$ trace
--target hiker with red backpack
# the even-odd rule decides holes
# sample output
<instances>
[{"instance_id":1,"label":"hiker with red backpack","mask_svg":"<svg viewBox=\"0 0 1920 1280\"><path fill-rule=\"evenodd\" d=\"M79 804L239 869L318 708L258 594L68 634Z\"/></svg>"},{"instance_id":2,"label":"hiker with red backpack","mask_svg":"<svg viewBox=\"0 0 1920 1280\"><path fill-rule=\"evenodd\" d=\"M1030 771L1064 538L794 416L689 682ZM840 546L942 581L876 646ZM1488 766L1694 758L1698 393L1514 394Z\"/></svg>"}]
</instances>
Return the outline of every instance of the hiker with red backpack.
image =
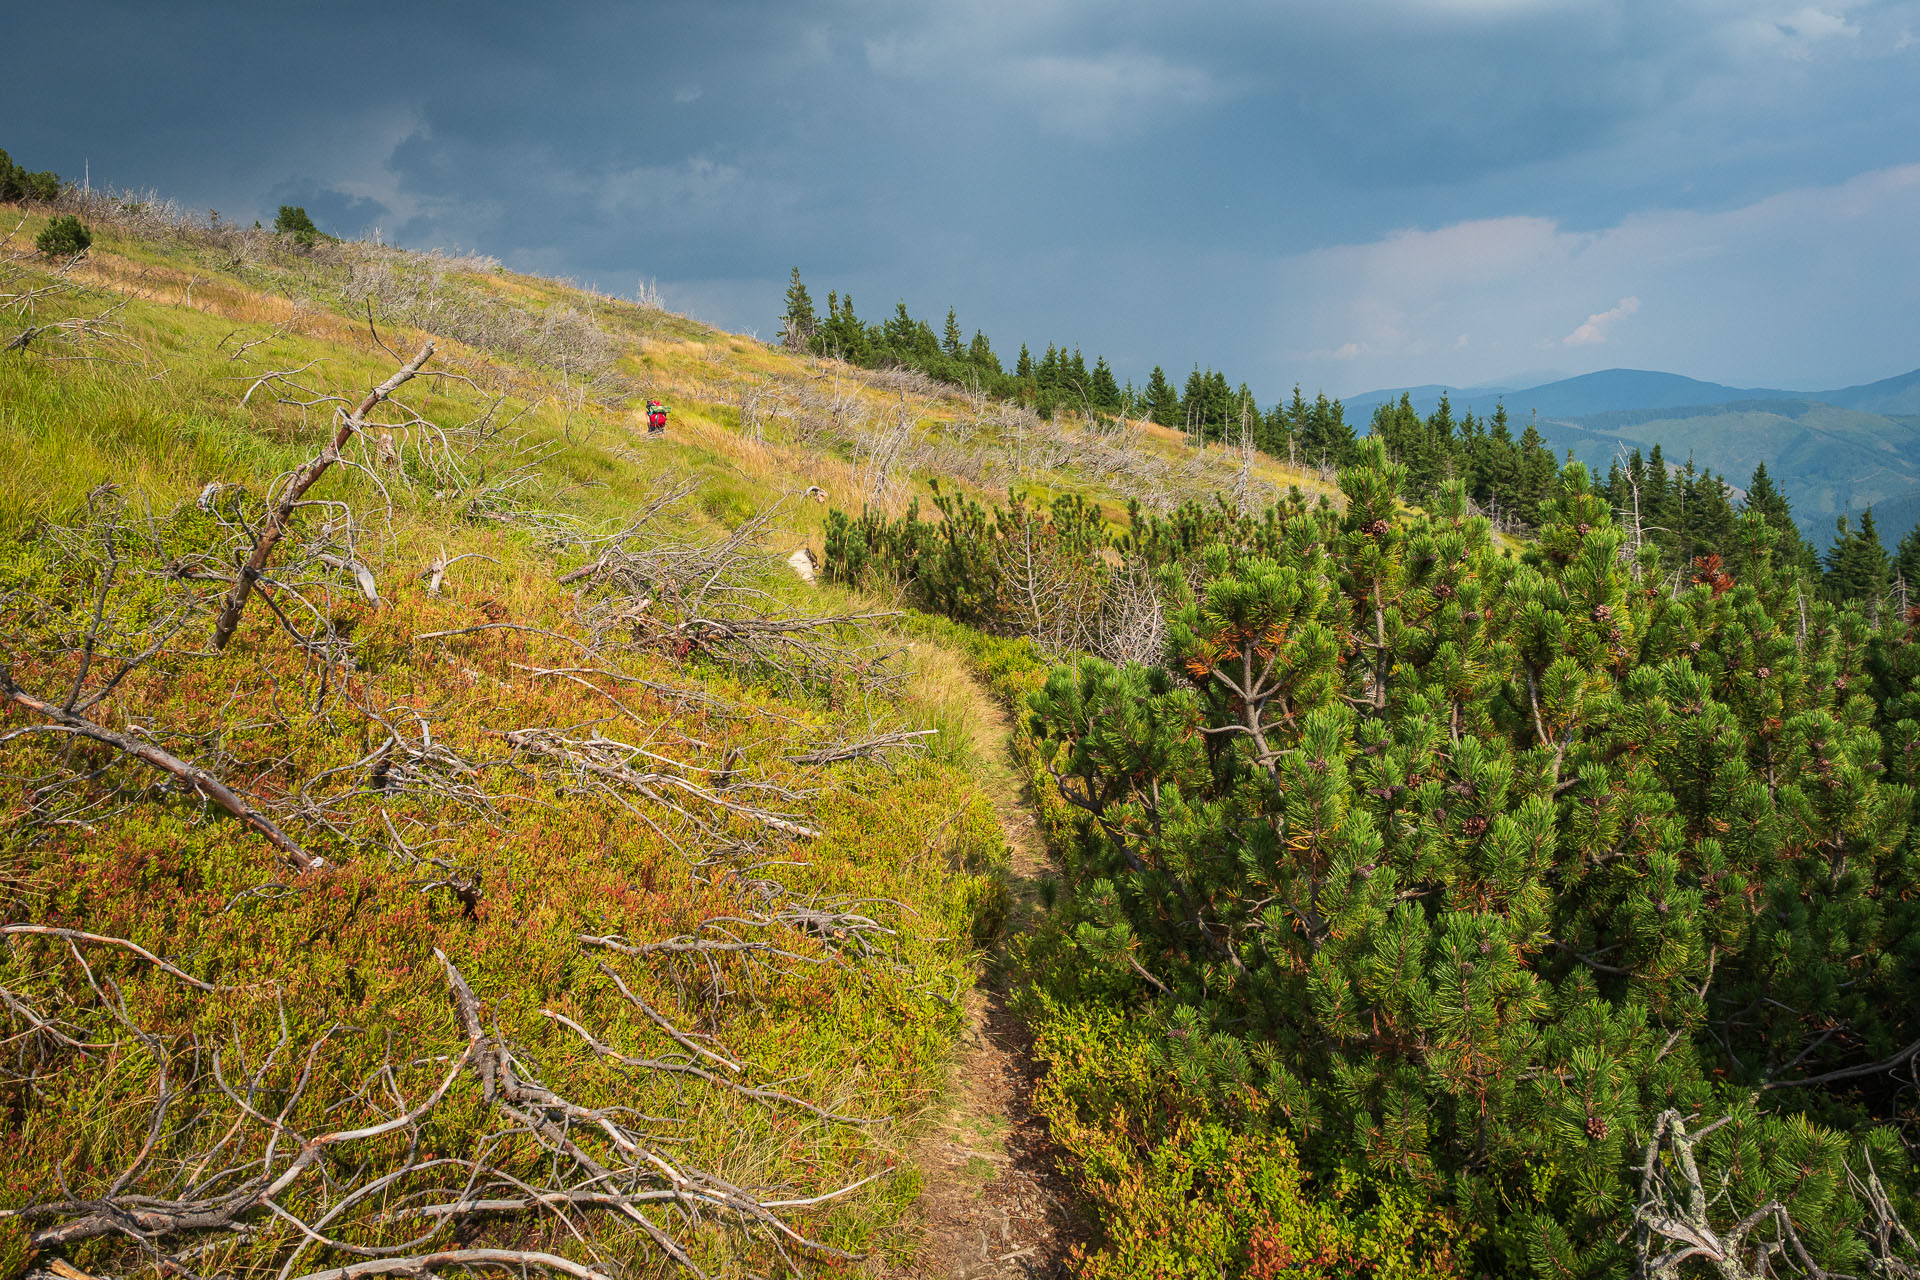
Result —
<instances>
[{"instance_id":1,"label":"hiker with red backpack","mask_svg":"<svg viewBox=\"0 0 1920 1280\"><path fill-rule=\"evenodd\" d=\"M668 416L666 406L657 400L648 400L647 408L648 436L664 434L666 428Z\"/></svg>"}]
</instances>

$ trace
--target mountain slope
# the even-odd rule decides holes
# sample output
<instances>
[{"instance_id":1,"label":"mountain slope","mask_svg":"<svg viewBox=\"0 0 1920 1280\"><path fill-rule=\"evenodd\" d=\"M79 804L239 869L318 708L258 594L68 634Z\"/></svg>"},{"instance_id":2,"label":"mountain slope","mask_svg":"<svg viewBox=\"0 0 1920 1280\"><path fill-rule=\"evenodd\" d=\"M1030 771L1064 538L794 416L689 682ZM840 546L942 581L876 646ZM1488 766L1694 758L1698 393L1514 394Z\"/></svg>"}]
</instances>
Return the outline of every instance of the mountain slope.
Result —
<instances>
[{"instance_id":1,"label":"mountain slope","mask_svg":"<svg viewBox=\"0 0 1920 1280\"><path fill-rule=\"evenodd\" d=\"M1813 398L1838 406L1885 415L1920 415L1920 369L1872 383L1814 394Z\"/></svg>"},{"instance_id":2,"label":"mountain slope","mask_svg":"<svg viewBox=\"0 0 1920 1280\"><path fill-rule=\"evenodd\" d=\"M1535 412L1544 417L1575 417L1598 413L1674 407L1716 405L1738 400L1795 397L1797 393L1735 388L1673 374L1654 371L1611 369L1519 389L1479 387L1459 388L1434 385L1370 392L1346 400L1349 418L1363 424L1378 404L1398 401L1403 392L1410 395L1417 411L1430 414L1444 390L1457 414L1469 407L1483 416L1491 411L1495 401L1504 403L1510 416L1518 421Z\"/></svg>"}]
</instances>

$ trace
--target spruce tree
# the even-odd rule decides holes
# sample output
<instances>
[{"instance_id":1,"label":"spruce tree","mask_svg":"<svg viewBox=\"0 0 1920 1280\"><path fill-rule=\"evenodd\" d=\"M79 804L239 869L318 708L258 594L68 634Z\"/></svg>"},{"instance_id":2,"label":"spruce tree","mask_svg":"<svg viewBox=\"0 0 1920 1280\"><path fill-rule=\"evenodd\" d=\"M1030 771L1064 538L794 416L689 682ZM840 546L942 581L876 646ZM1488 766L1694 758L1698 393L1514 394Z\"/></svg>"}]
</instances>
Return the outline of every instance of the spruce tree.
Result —
<instances>
[{"instance_id":1,"label":"spruce tree","mask_svg":"<svg viewBox=\"0 0 1920 1280\"><path fill-rule=\"evenodd\" d=\"M994 378L1001 376L1003 371L1000 361L983 332L977 329L968 348L967 359L983 375Z\"/></svg>"},{"instance_id":2,"label":"spruce tree","mask_svg":"<svg viewBox=\"0 0 1920 1280\"><path fill-rule=\"evenodd\" d=\"M1061 388L1064 401L1072 405L1075 409L1083 411L1090 406L1092 395L1092 379L1081 352L1076 345L1071 357L1067 357L1064 347L1061 352Z\"/></svg>"},{"instance_id":3,"label":"spruce tree","mask_svg":"<svg viewBox=\"0 0 1920 1280\"><path fill-rule=\"evenodd\" d=\"M910 357L915 349L917 332L919 324L908 312L903 298L897 301L895 313L884 322L882 340L885 348L895 359L904 360Z\"/></svg>"},{"instance_id":4,"label":"spruce tree","mask_svg":"<svg viewBox=\"0 0 1920 1280\"><path fill-rule=\"evenodd\" d=\"M1181 423L1181 407L1179 395L1168 379L1163 368L1156 365L1149 376L1145 391L1147 415L1154 423L1168 427L1178 427Z\"/></svg>"},{"instance_id":5,"label":"spruce tree","mask_svg":"<svg viewBox=\"0 0 1920 1280\"><path fill-rule=\"evenodd\" d=\"M1910 603L1920 603L1920 524L1916 526L1905 534L1899 543L1892 567L1893 574L1904 584Z\"/></svg>"},{"instance_id":6,"label":"spruce tree","mask_svg":"<svg viewBox=\"0 0 1920 1280\"><path fill-rule=\"evenodd\" d=\"M1062 354L1055 343L1049 342L1046 351L1036 367L1034 372L1036 383L1044 393L1057 397L1063 388Z\"/></svg>"},{"instance_id":7,"label":"spruce tree","mask_svg":"<svg viewBox=\"0 0 1920 1280\"><path fill-rule=\"evenodd\" d=\"M819 327L813 303L796 265L792 270L785 298L786 308L782 318L782 344L790 350L808 350L813 348Z\"/></svg>"},{"instance_id":8,"label":"spruce tree","mask_svg":"<svg viewBox=\"0 0 1920 1280\"><path fill-rule=\"evenodd\" d=\"M1546 449L1536 423L1530 420L1519 441L1514 499L1514 513L1527 525L1536 527L1541 523L1543 506L1557 470L1553 455Z\"/></svg>"},{"instance_id":9,"label":"spruce tree","mask_svg":"<svg viewBox=\"0 0 1920 1280\"><path fill-rule=\"evenodd\" d=\"M1836 537L1826 556L1822 590L1827 599L1837 602L1856 602L1872 617L1891 586L1891 562L1879 540L1870 506L1862 515L1858 530L1852 529L1846 516L1839 517L1836 527Z\"/></svg>"},{"instance_id":10,"label":"spruce tree","mask_svg":"<svg viewBox=\"0 0 1920 1280\"><path fill-rule=\"evenodd\" d=\"M1358 453L1358 441L1352 425L1345 420L1342 406L1320 392L1307 410L1305 427L1300 431L1301 461L1308 465L1338 469L1348 464Z\"/></svg>"},{"instance_id":11,"label":"spruce tree","mask_svg":"<svg viewBox=\"0 0 1920 1280\"><path fill-rule=\"evenodd\" d=\"M1110 367L1103 356L1098 356L1090 377L1089 397L1097 410L1108 413L1118 412L1122 403L1121 390Z\"/></svg>"},{"instance_id":12,"label":"spruce tree","mask_svg":"<svg viewBox=\"0 0 1920 1280\"><path fill-rule=\"evenodd\" d=\"M965 357L966 349L958 323L955 309L950 307L946 319L941 345L942 352L952 359L958 360Z\"/></svg>"},{"instance_id":13,"label":"spruce tree","mask_svg":"<svg viewBox=\"0 0 1920 1280\"><path fill-rule=\"evenodd\" d=\"M1200 439L1205 440L1208 420L1208 379L1196 362L1185 385L1180 404L1181 414L1181 425Z\"/></svg>"},{"instance_id":14,"label":"spruce tree","mask_svg":"<svg viewBox=\"0 0 1920 1280\"><path fill-rule=\"evenodd\" d=\"M1748 485L1741 511L1755 513L1777 536L1772 553L1776 564L1792 567L1811 576L1818 576L1818 563L1811 546L1801 534L1793 518L1789 499L1774 483L1763 461L1757 465Z\"/></svg>"},{"instance_id":15,"label":"spruce tree","mask_svg":"<svg viewBox=\"0 0 1920 1280\"><path fill-rule=\"evenodd\" d=\"M1690 458L1684 477L1685 495L1681 517L1680 537L1684 558L1690 562L1704 556L1715 555L1724 557L1733 550L1735 517L1728 486L1710 471L1696 473Z\"/></svg>"}]
</instances>

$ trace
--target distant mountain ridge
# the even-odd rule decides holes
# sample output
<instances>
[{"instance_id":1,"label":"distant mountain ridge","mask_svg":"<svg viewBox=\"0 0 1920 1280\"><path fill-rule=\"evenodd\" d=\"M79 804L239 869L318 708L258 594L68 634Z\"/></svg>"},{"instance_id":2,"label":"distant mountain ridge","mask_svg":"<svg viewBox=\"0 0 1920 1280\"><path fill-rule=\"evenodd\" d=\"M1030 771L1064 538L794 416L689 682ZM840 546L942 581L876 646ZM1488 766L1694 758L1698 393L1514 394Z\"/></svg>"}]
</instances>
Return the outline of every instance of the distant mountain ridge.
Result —
<instances>
[{"instance_id":1,"label":"distant mountain ridge","mask_svg":"<svg viewBox=\"0 0 1920 1280\"><path fill-rule=\"evenodd\" d=\"M1679 466L1690 460L1740 486L1762 461L1793 503L1796 519L1818 547L1827 545L1839 515L1857 516L1871 505L1883 541L1890 545L1920 522L1920 369L1867 384L1819 392L1733 387L1660 371L1611 369L1513 390L1496 387L1459 388L1436 384L1374 391L1343 400L1350 420L1363 427L1378 406L1409 396L1417 412L1431 414L1444 394L1457 417L1470 411L1484 418L1504 403L1517 435L1531 419L1555 453L1570 453L1600 473L1621 454L1660 445L1668 461Z\"/></svg>"},{"instance_id":2,"label":"distant mountain ridge","mask_svg":"<svg viewBox=\"0 0 1920 1280\"><path fill-rule=\"evenodd\" d=\"M1893 416L1920 415L1920 369L1872 383L1817 394L1813 398L1841 407Z\"/></svg>"},{"instance_id":3,"label":"distant mountain ridge","mask_svg":"<svg viewBox=\"0 0 1920 1280\"><path fill-rule=\"evenodd\" d=\"M1820 399L1845 393L1812 393L1773 389L1739 388L1660 371L1610 369L1517 389L1494 385L1459 387L1437 384L1379 390L1344 399L1350 418L1364 422L1379 404L1397 402L1403 394L1411 395L1416 411L1431 413L1444 392L1451 402L1469 401L1475 413L1491 412L1494 399L1506 403L1510 417L1518 419L1535 410L1543 416L1583 416L1596 413L1722 404L1740 400L1779 399ZM1848 390L1867 397L1887 395L1884 389L1902 381L1901 377ZM1464 413L1467 403L1454 403L1456 410ZM1920 371L1903 377L1920 380ZM1920 381L1916 381L1915 392L1920 395ZM1850 402L1840 407L1858 407Z\"/></svg>"}]
</instances>

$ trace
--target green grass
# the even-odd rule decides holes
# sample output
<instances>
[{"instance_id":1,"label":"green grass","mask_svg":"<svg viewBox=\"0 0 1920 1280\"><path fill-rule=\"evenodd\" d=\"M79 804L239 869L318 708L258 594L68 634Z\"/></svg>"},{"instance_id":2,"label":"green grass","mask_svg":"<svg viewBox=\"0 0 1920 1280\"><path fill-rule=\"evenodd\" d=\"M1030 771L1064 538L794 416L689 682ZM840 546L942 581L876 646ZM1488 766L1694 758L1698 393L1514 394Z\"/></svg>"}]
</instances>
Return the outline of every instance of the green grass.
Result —
<instances>
[{"instance_id":1,"label":"green grass","mask_svg":"<svg viewBox=\"0 0 1920 1280\"><path fill-rule=\"evenodd\" d=\"M0 1081L11 1139L0 1152L0 1207L103 1193L136 1156L159 1085L156 1054L199 1063L199 1090L169 1114L174 1129L136 1188L189 1172L196 1141L238 1114L207 1074L216 1047L227 1071L254 1072L286 1035L260 1086L283 1106L309 1057L316 1076L287 1121L304 1135L379 1118L429 1090L464 1043L435 951L455 963L516 1053L554 1090L592 1105L617 1102L660 1117L662 1151L770 1196L805 1197L878 1173L861 1191L789 1217L833 1245L907 1260L918 1246L899 1224L927 1175L901 1161L943 1096L964 993L1007 910L1006 839L993 814L1040 774L1028 743L1007 762L1004 718L980 690L1014 701L1044 670L1030 645L981 638L942 620L908 616L872 628L874 641L899 648L904 686L882 697L848 682L798 689L647 641L591 664L566 640L502 629L419 643L416 634L509 621L579 638L575 598L554 579L587 553L561 550L535 526L481 519L420 462L418 434L402 434L397 468L360 443L307 496L351 508L384 606L370 608L343 578L321 592L321 611L352 634L353 669L325 670L296 648L257 598L227 652L206 654L202 615L93 714L213 765L336 869L298 879L256 834L110 751L37 737L0 745L0 767L12 778L79 766L131 805L34 829L20 786L5 792L0 881L10 918L58 923L134 940L227 992L197 993L122 951L15 938L0 985L117 1048L53 1054L31 1080ZM0 359L0 659L22 684L58 698L77 670L56 643L92 605L99 571L60 555L63 533L110 484L136 524L152 513L165 544L131 549L115 590L133 617L200 590L175 572L187 553L221 545L194 500L213 482L256 523L273 480L312 457L332 427L332 405L290 406L248 386L265 370L292 370L312 390L355 399L396 366L369 327L365 283L375 275L377 338L403 355L432 335L439 353L398 399L443 428L493 413L513 427L468 466L497 476L521 447L542 457L520 496L585 527L614 527L662 484L689 477L697 493L662 521L663 536L706 541L779 504L760 609L858 613L890 602L799 582L777 564L796 545L820 546L825 506L799 497L811 485L843 509L860 506L849 443L820 407L828 386L872 417L899 412L901 394L870 379L675 316L477 262L332 243L305 254L272 237L216 230L144 231L106 219L71 291L24 315L0 309L0 328L113 312L110 339L44 341ZM696 839L644 799L579 795L513 753L502 733L524 725L569 726L796 793L819 838L743 856L715 850L760 833L737 817ZM882 955L759 976L729 961L719 1001L701 995L712 974L678 962L612 956L581 945L581 933L658 940L754 910L765 880L794 902L853 903L890 931ZM625 1053L663 1055L676 1047L606 979L603 960L652 1005L790 1093L876 1120L846 1127L689 1081L611 1067L548 1014L569 1017ZM294 798L315 777L356 779L385 734L373 712L477 765L497 805L485 813L405 790L344 802L326 823L298 816ZM550 1217L483 1224L471 1242L621 1258L639 1275L659 1269L659 1254L634 1228L600 1216L573 1233ZM537 345L539 326L591 317L621 382L584 401ZM777 1262L765 1237L710 1217L675 1227L702 1266L719 1275L768 1274ZM297 1246L295 1229L261 1214L249 1237L218 1237L191 1262L198 1274L269 1275ZM937 729L924 750L887 761L804 768L785 757L898 725ZM940 447L1001 448L956 397L907 395L920 439ZM495 1121L470 1079L419 1130L433 1152L465 1153ZM473 915L390 848L396 830L482 884ZM1070 461L1021 481L1043 493L1080 493L1123 520L1123 494L1077 469ZM153 1274L152 1259L114 1237L63 1251L87 1272ZM105 1014L79 957L159 1047L143 1048ZM332 1175L401 1158L384 1139L343 1153ZM674 410L665 440L636 433L639 406L656 395ZM534 671L613 662L647 685ZM941 483L992 500L1000 491L923 471L896 498ZM225 1160L260 1157L265 1130L242 1123ZM466 555L431 598L419 574L439 555ZM21 1266L26 1233L0 1221L0 1266ZM1185 467L1185 447L1147 430L1136 447ZM521 1138L500 1159L530 1178L543 1157ZM822 939L788 931L783 946L825 960ZM757 431L742 430L740 395L764 397ZM1061 835L1066 818L1037 786L1043 826ZM303 514L287 552L339 507ZM320 1192L297 1185L283 1203L311 1212ZM348 1260L314 1249L301 1269Z\"/></svg>"},{"instance_id":2,"label":"green grass","mask_svg":"<svg viewBox=\"0 0 1920 1280\"><path fill-rule=\"evenodd\" d=\"M981 933L997 916L1005 842L974 774L981 746L951 659L927 649L907 657L905 693L882 698L849 686L776 692L755 674L643 646L605 659L651 687L535 673L581 664L569 642L499 629L422 643L413 636L504 620L580 635L556 551L536 530L475 519L421 469L336 466L308 495L353 507L385 606L373 610L341 584L322 603L352 633L355 666L323 674L255 601L226 653L204 653L204 619L180 634L94 714L112 728L136 725L217 768L336 869L295 878L259 836L108 750L31 737L0 746L0 764L15 778L78 765L133 800L123 811L30 830L21 789L6 792L0 885L10 919L60 924L135 941L226 992L198 993L122 951L15 939L0 985L117 1048L55 1055L30 1079L0 1085L13 1117L0 1163L5 1206L105 1193L143 1144L163 1056L182 1074L198 1045L200 1081L137 1187L175 1175L210 1132L240 1115L207 1074L213 1051L241 1079L287 1041L260 1084L282 1106L307 1061L317 1075L286 1121L305 1135L381 1117L395 1096L419 1100L465 1044L434 952L447 954L530 1070L564 1096L660 1116L662 1151L766 1196L811 1196L878 1173L861 1192L787 1216L838 1248L912 1251L894 1227L922 1181L898 1156L938 1099ZM0 650L14 680L58 698L77 670L55 643L93 602L98 569L61 556L48 528L74 523L97 487L111 482L137 523L153 512L166 545L129 550L112 601L185 598L167 563L212 536L192 502L210 481L245 487L254 519L274 478L314 454L332 413L240 398L258 371L312 365L303 383L355 396L394 367L352 313L326 309L343 284L338 266L289 254L235 265L191 238L157 242L103 228L83 291L41 307L33 322L97 313L136 279L148 293L119 310L112 344L52 346L0 358ZM676 428L663 443L636 439L627 402L590 405L567 422L556 372L447 340L431 368L459 377L416 381L399 398L443 426L479 416L496 396L524 444L553 448L526 492L531 503L588 524L619 521L668 477L692 476L699 490L665 525L684 540L717 538L790 488L793 458L737 439L723 403L675 395ZM581 796L516 756L501 734L525 725L584 726L681 761L793 790L819 838L726 855L727 843L765 835L752 821L721 816L707 835L638 797ZM890 930L878 954L760 974L729 961L717 1004L696 965L615 956L581 945L582 933L660 940L764 908L763 881L795 903L846 903ZM460 289L529 306L590 309L635 365L672 385L782 370L786 358L686 321L506 273L447 268ZM324 826L291 804L306 782L363 760L383 737L373 711L476 764L497 804L485 812L406 790L344 802ZM626 1053L661 1055L676 1049L602 974L603 960L654 1006L786 1092L875 1121L848 1127L685 1079L612 1067L549 1014L570 1018ZM784 758L897 723L941 728L931 751L901 760L811 768ZM765 1236L710 1217L675 1229L715 1274L765 1273L778 1262ZM252 1235L218 1241L193 1262L204 1274L270 1274L298 1242L292 1227L261 1214ZM436 1152L466 1152L498 1120L465 1078L419 1132ZM473 915L391 851L390 831L405 832L483 886ZM776 567L759 584L767 610L872 608L838 589L809 589ZM551 1216L482 1226L475 1242L591 1252ZM591 1249L650 1273L658 1256L638 1232L603 1216L587 1224ZM81 1269L133 1275L149 1263L117 1236L63 1250ZM150 1036L153 1049L119 1031L88 984L88 969ZM434 598L417 575L439 554L469 554ZM502 1163L533 1179L544 1158L522 1138L500 1147ZM259 1158L266 1130L242 1122L223 1159ZM0 1224L0 1264L21 1266L26 1235L17 1219ZM805 539L820 519L813 503L790 506L787 538ZM830 961L820 938L787 929L782 947ZM401 1150L375 1140L341 1157L390 1164ZM296 1184L281 1202L311 1213L319 1189ZM424 334L384 324L380 337L408 351ZM354 1096L390 1062L390 1091ZM280 297L298 290L322 304L294 314ZM286 545L319 532L315 508Z\"/></svg>"}]
</instances>

